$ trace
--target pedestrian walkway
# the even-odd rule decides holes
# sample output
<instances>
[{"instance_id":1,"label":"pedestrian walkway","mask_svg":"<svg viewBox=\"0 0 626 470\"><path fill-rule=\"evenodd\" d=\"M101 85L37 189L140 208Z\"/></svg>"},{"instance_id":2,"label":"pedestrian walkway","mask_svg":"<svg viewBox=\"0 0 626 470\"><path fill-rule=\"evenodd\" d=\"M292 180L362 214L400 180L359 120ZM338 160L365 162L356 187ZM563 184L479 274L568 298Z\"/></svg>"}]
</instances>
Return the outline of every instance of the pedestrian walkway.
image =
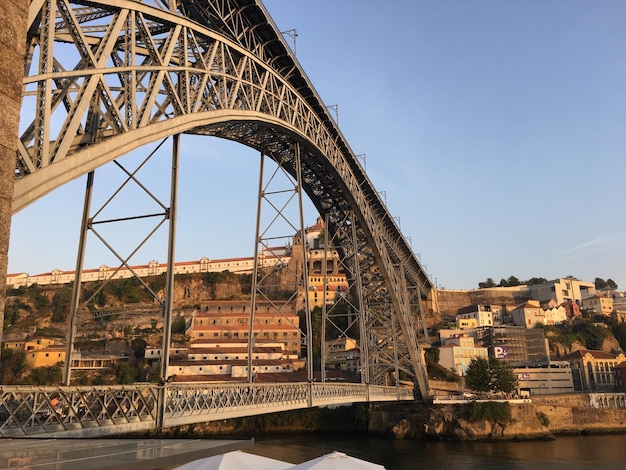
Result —
<instances>
[{"instance_id":1,"label":"pedestrian walkway","mask_svg":"<svg viewBox=\"0 0 626 470\"><path fill-rule=\"evenodd\" d=\"M158 470L170 469L192 461L236 450L248 449L254 447L254 440L178 439L1 439L0 443L0 470L8 469L55 470Z\"/></svg>"}]
</instances>

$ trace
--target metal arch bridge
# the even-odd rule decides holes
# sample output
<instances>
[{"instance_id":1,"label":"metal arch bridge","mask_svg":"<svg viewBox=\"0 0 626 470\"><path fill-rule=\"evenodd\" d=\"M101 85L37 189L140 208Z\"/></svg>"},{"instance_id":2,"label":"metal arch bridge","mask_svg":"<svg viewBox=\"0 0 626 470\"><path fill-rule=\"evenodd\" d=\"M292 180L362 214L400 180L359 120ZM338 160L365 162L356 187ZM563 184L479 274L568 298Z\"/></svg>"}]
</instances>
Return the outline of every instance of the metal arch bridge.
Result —
<instances>
[{"instance_id":1,"label":"metal arch bridge","mask_svg":"<svg viewBox=\"0 0 626 470\"><path fill-rule=\"evenodd\" d=\"M296 181L297 192L304 191L324 218L329 238L340 254L359 323L364 384L314 384L312 377L312 361L309 357L309 384L277 385L276 390L289 390L287 403L277 400L277 408L324 405L330 392L333 402L408 398L395 388L391 394L383 387L390 374L403 372L413 377L420 396L430 395L417 335L417 321L423 320L422 300L428 298L433 285L318 94L260 1L252 0L103 1L30 0L23 94L22 129L18 142L13 209L15 213L64 184L149 143L180 134L215 136L242 143L270 158ZM29 391L25 397L19 389L3 386L3 393L15 394L23 400L3 400L7 422L27 433L10 407L31 411L30 420L37 419L38 403L51 403L61 393L67 409L60 417L53 413L39 413L69 431L59 419L83 423L81 412L97 423L125 415L128 430L134 429L115 395L124 396L129 403L141 402L130 416L141 423L154 422L159 426L207 420L206 414L182 413L177 395L193 394L193 404L225 418L215 401L204 400L214 387L189 386L122 388L123 392L54 390ZM263 386L250 384L233 393L235 407L251 415L272 405L252 401L253 391L263 389L263 397L276 396ZM101 403L98 413L87 412L83 392ZM307 341L312 337L308 324Z\"/></svg>"}]
</instances>

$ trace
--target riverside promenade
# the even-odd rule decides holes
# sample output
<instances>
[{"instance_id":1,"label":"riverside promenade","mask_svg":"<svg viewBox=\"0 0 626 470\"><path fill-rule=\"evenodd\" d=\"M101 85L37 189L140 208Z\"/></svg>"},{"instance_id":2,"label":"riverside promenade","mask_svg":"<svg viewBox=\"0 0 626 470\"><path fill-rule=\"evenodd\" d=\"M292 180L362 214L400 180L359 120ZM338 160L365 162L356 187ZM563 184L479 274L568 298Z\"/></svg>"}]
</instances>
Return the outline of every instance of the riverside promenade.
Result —
<instances>
[{"instance_id":1,"label":"riverside promenade","mask_svg":"<svg viewBox=\"0 0 626 470\"><path fill-rule=\"evenodd\" d=\"M0 470L25 468L41 470L122 470L156 470L171 469L192 461L237 450L251 449L254 445L254 439L244 440L209 439L37 439L1 439L0 444Z\"/></svg>"}]
</instances>

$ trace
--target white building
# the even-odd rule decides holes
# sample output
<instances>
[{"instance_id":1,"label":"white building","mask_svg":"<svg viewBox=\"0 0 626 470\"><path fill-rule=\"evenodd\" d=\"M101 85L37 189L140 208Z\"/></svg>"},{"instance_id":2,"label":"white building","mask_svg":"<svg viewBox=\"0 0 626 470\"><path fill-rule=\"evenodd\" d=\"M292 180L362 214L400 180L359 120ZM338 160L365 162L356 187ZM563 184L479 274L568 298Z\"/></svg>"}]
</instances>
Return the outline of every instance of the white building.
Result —
<instances>
[{"instance_id":1,"label":"white building","mask_svg":"<svg viewBox=\"0 0 626 470\"><path fill-rule=\"evenodd\" d=\"M170 350L170 359L167 371L167 376L204 378L204 380L227 380L235 378L245 378L248 374L248 343L226 342L228 341L212 342L193 341L190 347L175 347ZM296 355L285 351L283 343L266 343L253 349L253 366L252 370L254 375L272 373L288 373L300 368L304 365L303 361L298 359ZM161 348L146 348L145 357L153 360L160 359L162 352Z\"/></svg>"},{"instance_id":2,"label":"white building","mask_svg":"<svg viewBox=\"0 0 626 470\"><path fill-rule=\"evenodd\" d=\"M611 316L613 309L613 298L610 296L602 294L596 294L582 300L581 308L593 314L595 314L607 316Z\"/></svg>"},{"instance_id":3,"label":"white building","mask_svg":"<svg viewBox=\"0 0 626 470\"><path fill-rule=\"evenodd\" d=\"M533 328L536 324L547 325L557 325L567 320L567 311L563 305L545 308L541 307L538 301L530 300L520 305L511 311L511 317L515 326L524 326L527 328Z\"/></svg>"},{"instance_id":4,"label":"white building","mask_svg":"<svg viewBox=\"0 0 626 470\"><path fill-rule=\"evenodd\" d=\"M517 394L539 395L569 393L575 392L571 366L567 361L553 361L548 364L531 367L517 367L512 370L516 374L518 379Z\"/></svg>"},{"instance_id":5,"label":"white building","mask_svg":"<svg viewBox=\"0 0 626 470\"><path fill-rule=\"evenodd\" d=\"M551 299L555 300L558 305L569 301L573 301L580 305L583 299L595 294L596 291L594 283L584 282L577 279L569 278L561 278L542 284L528 286L529 291L531 298L538 299L543 302Z\"/></svg>"},{"instance_id":6,"label":"white building","mask_svg":"<svg viewBox=\"0 0 626 470\"><path fill-rule=\"evenodd\" d=\"M464 375L472 359L481 357L486 359L488 356L488 348L480 346L475 346L473 337L465 335L448 338L443 346L439 350L439 364L444 367L455 372L459 375Z\"/></svg>"},{"instance_id":7,"label":"white building","mask_svg":"<svg viewBox=\"0 0 626 470\"><path fill-rule=\"evenodd\" d=\"M472 306L460 308L456 317L457 328L474 328L490 326L494 326L494 321L492 307L489 305L472 305Z\"/></svg>"},{"instance_id":8,"label":"white building","mask_svg":"<svg viewBox=\"0 0 626 470\"><path fill-rule=\"evenodd\" d=\"M219 259L214 260L204 257L199 260L174 263L174 274L186 274L229 271L238 274L245 274L252 273L254 265L254 257ZM167 269L167 264L152 260L148 264L132 266L132 271L125 266L120 269L103 265L96 269L83 269L81 278L82 282L102 281L108 279L121 279L133 277L133 271L141 278L149 276L157 276L165 273ZM52 285L67 284L75 280L75 271L64 271L55 268L50 272L33 275L25 273L7 274L7 286L14 288L35 284L42 285ZM277 264L287 264L291 258L290 247L266 249L259 257L261 266L273 266Z\"/></svg>"}]
</instances>

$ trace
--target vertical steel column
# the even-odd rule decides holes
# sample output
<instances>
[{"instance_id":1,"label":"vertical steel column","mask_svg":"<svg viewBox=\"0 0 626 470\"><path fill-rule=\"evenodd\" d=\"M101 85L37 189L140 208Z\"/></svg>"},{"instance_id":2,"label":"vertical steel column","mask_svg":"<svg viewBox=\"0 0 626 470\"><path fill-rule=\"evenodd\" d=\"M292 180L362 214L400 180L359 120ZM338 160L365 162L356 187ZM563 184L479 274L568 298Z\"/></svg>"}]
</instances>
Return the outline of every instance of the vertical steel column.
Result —
<instances>
[{"instance_id":1,"label":"vertical steel column","mask_svg":"<svg viewBox=\"0 0 626 470\"><path fill-rule=\"evenodd\" d=\"M305 230L302 199L302 180L300 156L300 147L297 142L294 146L295 168L296 174L300 230L302 242L302 254L303 258L302 273L303 283L302 287L305 293L304 299L305 301L305 313L307 333L307 358L308 380L311 385L314 379L313 362L313 338L309 294L308 263L307 256L308 248L305 242ZM309 395L309 406L312 406L312 392Z\"/></svg>"},{"instance_id":2,"label":"vertical steel column","mask_svg":"<svg viewBox=\"0 0 626 470\"><path fill-rule=\"evenodd\" d=\"M421 297L421 290L418 284L417 286L416 284L418 309L422 326L423 333L425 338L425 341L430 344L430 338L428 333L428 329Z\"/></svg>"},{"instance_id":3,"label":"vertical steel column","mask_svg":"<svg viewBox=\"0 0 626 470\"><path fill-rule=\"evenodd\" d=\"M251 298L250 319L248 341L248 381L253 382L254 377L252 360L255 342L254 333L255 309L256 303L256 296L258 285L258 272L259 256L260 232L261 214L263 195L264 161L264 149L262 149L260 156L260 162L259 181L257 197L257 211L256 220L253 271L251 282Z\"/></svg>"},{"instance_id":4,"label":"vertical steel column","mask_svg":"<svg viewBox=\"0 0 626 470\"><path fill-rule=\"evenodd\" d=\"M328 234L329 214L326 212L324 220L324 247L323 245L324 252L322 270L323 268L323 294L322 299L323 303L322 308L322 318L321 341L321 381L322 383L326 382L326 361L328 352L326 349L326 331L328 319L327 298L327 273L328 251Z\"/></svg>"},{"instance_id":5,"label":"vertical steel column","mask_svg":"<svg viewBox=\"0 0 626 470\"><path fill-rule=\"evenodd\" d=\"M395 372L395 385L397 389L397 397L399 401L399 368L398 345L398 338L396 324L396 313L391 305L387 308L390 308L391 313L390 317L392 330L393 350Z\"/></svg>"},{"instance_id":6,"label":"vertical steel column","mask_svg":"<svg viewBox=\"0 0 626 470\"><path fill-rule=\"evenodd\" d=\"M168 254L166 288L166 297L163 306L164 317L162 351L161 358L161 366L160 387L158 391L158 396L156 422L156 430L164 428L166 395L167 379L168 381L167 371L169 364L169 356L171 336L172 311L173 301L174 277L176 232L178 168L180 145L180 134L173 135L172 152L171 187L170 188L170 206L168 212L169 223L168 242Z\"/></svg>"},{"instance_id":7,"label":"vertical steel column","mask_svg":"<svg viewBox=\"0 0 626 470\"><path fill-rule=\"evenodd\" d=\"M171 336L172 311L173 301L174 277L176 229L177 196L178 176L178 166L180 146L180 134L173 135L172 154L171 187L170 190L170 207L168 211L169 224L168 247L167 275L166 284L166 296L164 306L164 325L161 364L161 380L164 382L168 380L167 371L169 363L169 356Z\"/></svg>"},{"instance_id":8,"label":"vertical steel column","mask_svg":"<svg viewBox=\"0 0 626 470\"><path fill-rule=\"evenodd\" d=\"M90 171L87 176L84 204L81 225L74 283L73 287L72 300L69 315L69 321L67 337L66 354L63 381L64 385L69 386L71 381L71 361L76 331L76 317L79 311L81 287L82 275L88 231L91 223L89 215L93 191L94 171Z\"/></svg>"},{"instance_id":9,"label":"vertical steel column","mask_svg":"<svg viewBox=\"0 0 626 470\"><path fill-rule=\"evenodd\" d=\"M368 318L363 295L363 289L360 265L357 231L354 214L352 212L352 223L351 225L354 261L353 259L356 296L356 303L358 308L359 322L360 346L361 382L369 385L370 381L369 347L370 343L368 336L367 325ZM369 386L367 389L369 395Z\"/></svg>"}]
</instances>

